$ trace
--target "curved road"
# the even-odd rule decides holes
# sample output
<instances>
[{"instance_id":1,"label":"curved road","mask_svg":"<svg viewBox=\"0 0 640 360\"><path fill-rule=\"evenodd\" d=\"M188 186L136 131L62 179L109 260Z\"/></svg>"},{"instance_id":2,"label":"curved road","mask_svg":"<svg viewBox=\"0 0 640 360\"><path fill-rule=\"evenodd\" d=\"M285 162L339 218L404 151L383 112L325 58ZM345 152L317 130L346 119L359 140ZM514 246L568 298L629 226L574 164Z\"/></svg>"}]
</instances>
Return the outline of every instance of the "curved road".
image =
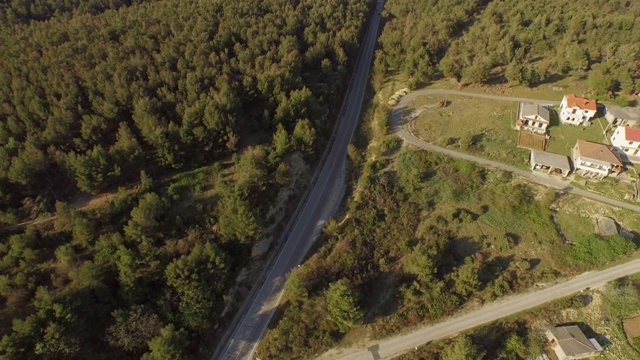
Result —
<instances>
[{"instance_id":1,"label":"curved road","mask_svg":"<svg viewBox=\"0 0 640 360\"><path fill-rule=\"evenodd\" d=\"M495 100L522 102L528 102L546 105L556 105L560 102L533 99L501 96L466 92L453 90L435 89L427 89L414 92L406 95L392 111L392 118L393 128L397 135L405 141L423 149L440 153L453 157L471 161L483 165L511 172L534 182L557 189L564 192L568 192L593 200L610 205L638 212L640 212L640 206L631 204L594 193L573 187L569 182L540 173L521 169L513 166L445 148L432 144L420 139L404 128L402 121L402 115L406 112L407 104L412 100L420 96L431 94L444 94L485 98Z\"/></svg>"},{"instance_id":2,"label":"curved road","mask_svg":"<svg viewBox=\"0 0 640 360\"><path fill-rule=\"evenodd\" d=\"M599 272L588 272L570 280L545 289L505 298L487 305L478 310L465 313L441 323L417 329L411 333L387 339L377 343L371 343L360 349L334 349L322 355L319 359L379 360L393 357L434 340L440 339L517 313L572 294L588 287L597 287L616 279L640 272L640 258ZM407 94L392 111L393 128L400 138L420 148L511 172L543 185L572 193L607 204L640 212L640 207L579 189L574 188L567 182L501 163L440 147L421 140L403 128L402 119L409 102L417 97L430 94L442 94L477 97L490 99L545 104L558 104L558 102L523 98L518 98L440 89L427 89Z\"/></svg>"},{"instance_id":3,"label":"curved road","mask_svg":"<svg viewBox=\"0 0 640 360\"><path fill-rule=\"evenodd\" d=\"M358 122L366 89L380 22L380 14L384 1L378 0L366 32L337 124L331 148L320 167L320 171L316 175L316 181L308 195L302 209L298 212L285 243L257 292L250 298L240 319L233 328L228 331L230 340L213 355L212 360L219 354L221 359L251 359L262 336L283 294L287 273L302 261L325 222L339 203L343 189L345 159L347 146L351 141Z\"/></svg>"}]
</instances>

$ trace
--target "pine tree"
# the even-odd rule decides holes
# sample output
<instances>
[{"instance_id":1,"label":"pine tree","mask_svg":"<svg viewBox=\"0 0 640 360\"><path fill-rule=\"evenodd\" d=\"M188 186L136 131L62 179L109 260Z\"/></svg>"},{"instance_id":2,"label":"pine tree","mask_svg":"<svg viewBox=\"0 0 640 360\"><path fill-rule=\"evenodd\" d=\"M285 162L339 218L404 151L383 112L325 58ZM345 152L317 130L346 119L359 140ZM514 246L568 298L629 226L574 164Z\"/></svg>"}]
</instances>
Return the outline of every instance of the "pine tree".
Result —
<instances>
[{"instance_id":1,"label":"pine tree","mask_svg":"<svg viewBox=\"0 0 640 360\"><path fill-rule=\"evenodd\" d=\"M358 325L363 321L364 313L360 308L358 304L358 298L357 294L351 287L350 283L345 278L334 283L330 284L325 294L327 302L327 309L328 311L327 320L335 326L339 331L344 333L354 326Z\"/></svg>"}]
</instances>

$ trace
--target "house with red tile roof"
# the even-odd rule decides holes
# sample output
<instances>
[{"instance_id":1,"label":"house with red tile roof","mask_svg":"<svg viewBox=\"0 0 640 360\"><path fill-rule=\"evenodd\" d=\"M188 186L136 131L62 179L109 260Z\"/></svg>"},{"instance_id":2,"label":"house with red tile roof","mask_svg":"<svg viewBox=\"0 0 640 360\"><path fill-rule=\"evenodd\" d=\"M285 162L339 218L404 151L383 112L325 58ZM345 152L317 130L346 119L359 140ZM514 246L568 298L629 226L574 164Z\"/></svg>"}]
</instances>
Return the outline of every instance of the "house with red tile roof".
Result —
<instances>
[{"instance_id":1,"label":"house with red tile roof","mask_svg":"<svg viewBox=\"0 0 640 360\"><path fill-rule=\"evenodd\" d=\"M594 117L597 111L597 101L578 97L573 94L568 94L564 96L560 106L560 111L559 115L561 123L573 125L586 125L590 124L590 120Z\"/></svg>"},{"instance_id":2,"label":"house with red tile roof","mask_svg":"<svg viewBox=\"0 0 640 360\"><path fill-rule=\"evenodd\" d=\"M620 126L618 126L611 137L611 143L621 152L628 157L631 162L640 163L640 128Z\"/></svg>"},{"instance_id":3,"label":"house with red tile roof","mask_svg":"<svg viewBox=\"0 0 640 360\"><path fill-rule=\"evenodd\" d=\"M601 179L611 175L616 176L623 171L623 165L616 150L613 146L582 140L578 140L575 146L572 150L572 158L576 174L588 177Z\"/></svg>"}]
</instances>

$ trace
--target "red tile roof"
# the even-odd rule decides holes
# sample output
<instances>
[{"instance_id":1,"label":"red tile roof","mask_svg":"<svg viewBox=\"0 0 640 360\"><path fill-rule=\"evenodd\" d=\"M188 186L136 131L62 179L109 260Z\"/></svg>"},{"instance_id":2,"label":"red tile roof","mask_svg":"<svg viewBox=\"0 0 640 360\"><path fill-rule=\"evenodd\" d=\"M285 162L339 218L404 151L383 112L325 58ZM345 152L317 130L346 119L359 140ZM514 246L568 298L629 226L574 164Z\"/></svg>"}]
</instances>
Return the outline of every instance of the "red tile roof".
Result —
<instances>
[{"instance_id":1,"label":"red tile roof","mask_svg":"<svg viewBox=\"0 0 640 360\"><path fill-rule=\"evenodd\" d=\"M580 157L593 159L620 166L623 166L620 160L614 151L608 145L597 143L579 139L577 142L578 148L578 152Z\"/></svg>"},{"instance_id":2,"label":"red tile roof","mask_svg":"<svg viewBox=\"0 0 640 360\"><path fill-rule=\"evenodd\" d=\"M568 107L574 107L579 108L584 110L588 110L597 111L597 101L578 97L573 94L566 94L567 103Z\"/></svg>"},{"instance_id":3,"label":"red tile roof","mask_svg":"<svg viewBox=\"0 0 640 360\"><path fill-rule=\"evenodd\" d=\"M625 130L625 139L628 141L640 142L640 128L628 127L627 127L623 130Z\"/></svg>"}]
</instances>

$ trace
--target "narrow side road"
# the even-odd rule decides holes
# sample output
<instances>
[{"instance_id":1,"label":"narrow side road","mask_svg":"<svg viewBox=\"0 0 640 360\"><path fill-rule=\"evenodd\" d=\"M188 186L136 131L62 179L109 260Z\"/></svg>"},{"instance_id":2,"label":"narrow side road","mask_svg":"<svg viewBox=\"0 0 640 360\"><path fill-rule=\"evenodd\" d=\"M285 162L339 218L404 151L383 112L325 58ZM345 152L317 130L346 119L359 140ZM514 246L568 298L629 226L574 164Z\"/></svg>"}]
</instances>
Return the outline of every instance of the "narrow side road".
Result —
<instances>
[{"instance_id":1,"label":"narrow side road","mask_svg":"<svg viewBox=\"0 0 640 360\"><path fill-rule=\"evenodd\" d=\"M411 350L416 347L438 339L444 338L517 313L576 293L588 287L593 288L599 287L610 281L636 273L640 272L640 258L611 268L596 272L588 272L570 280L545 289L505 298L487 305L478 310L465 313L441 323L421 328L408 334L369 344L359 350L349 353L349 349L338 351L333 351L322 356L321 359L376 360L390 358Z\"/></svg>"},{"instance_id":2,"label":"narrow side road","mask_svg":"<svg viewBox=\"0 0 640 360\"><path fill-rule=\"evenodd\" d=\"M256 289L241 310L240 318L228 332L229 340L220 347L211 359L252 359L259 343L283 295L286 281L286 274L303 260L323 226L341 199L344 189L344 173L347 146L351 141L359 120L362 105L367 87L380 21L380 14L384 1L378 0L362 42L359 54L336 127L331 147L319 168L315 181L301 209L297 214L287 238L276 259L266 271L264 281L255 285ZM259 358L259 354L254 355Z\"/></svg>"},{"instance_id":3,"label":"narrow side road","mask_svg":"<svg viewBox=\"0 0 640 360\"><path fill-rule=\"evenodd\" d=\"M495 161L438 146L427 142L415 136L406 129L402 123L402 115L405 110L408 103L417 97L430 94L444 94L487 98L495 100L499 100L521 102L529 102L543 104L558 104L559 102L548 101L532 99L480 94L452 90L432 89L425 89L427 90L416 91L405 96L393 110L391 115L392 119L393 129L400 138L409 143L423 149L440 153L456 158L474 162L483 165L511 172L527 179L533 182L565 192L571 193L606 204L638 212L640 212L640 206L631 204L584 190L573 187L569 182L543 174L525 170L509 165Z\"/></svg>"}]
</instances>

